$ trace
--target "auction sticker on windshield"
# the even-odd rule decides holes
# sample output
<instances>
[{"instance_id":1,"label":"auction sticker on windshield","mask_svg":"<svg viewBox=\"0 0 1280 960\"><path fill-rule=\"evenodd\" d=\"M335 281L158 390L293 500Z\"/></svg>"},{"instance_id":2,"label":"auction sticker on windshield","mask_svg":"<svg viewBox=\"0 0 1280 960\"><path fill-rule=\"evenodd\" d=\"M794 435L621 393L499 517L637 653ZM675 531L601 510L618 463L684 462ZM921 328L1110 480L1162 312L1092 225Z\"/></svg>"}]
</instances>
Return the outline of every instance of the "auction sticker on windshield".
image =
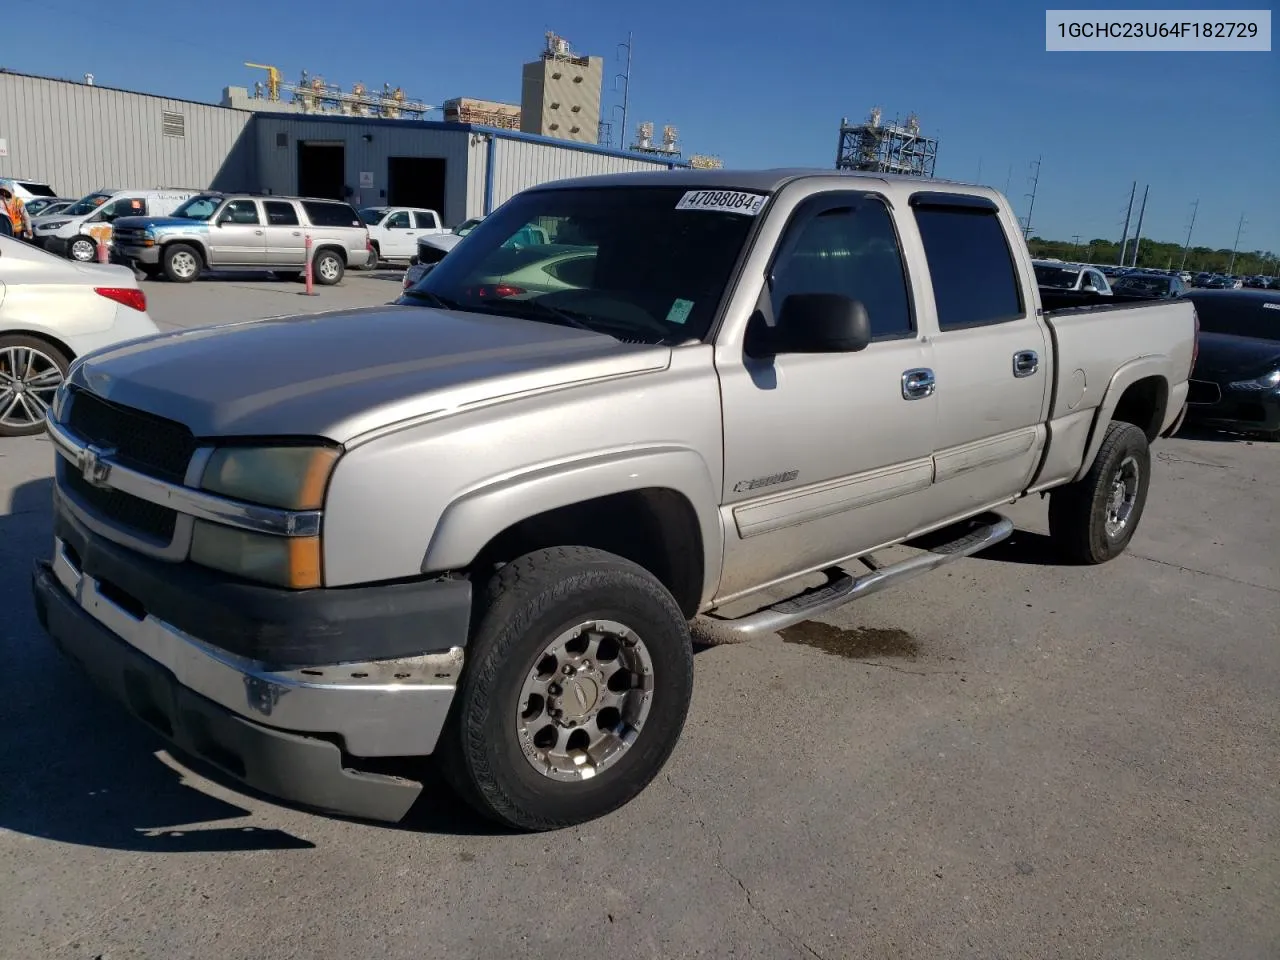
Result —
<instances>
[{"instance_id":1,"label":"auction sticker on windshield","mask_svg":"<svg viewBox=\"0 0 1280 960\"><path fill-rule=\"evenodd\" d=\"M759 194L736 191L697 190L686 192L675 207L679 210L695 210L738 213L749 216L754 216L759 213L767 197Z\"/></svg>"}]
</instances>

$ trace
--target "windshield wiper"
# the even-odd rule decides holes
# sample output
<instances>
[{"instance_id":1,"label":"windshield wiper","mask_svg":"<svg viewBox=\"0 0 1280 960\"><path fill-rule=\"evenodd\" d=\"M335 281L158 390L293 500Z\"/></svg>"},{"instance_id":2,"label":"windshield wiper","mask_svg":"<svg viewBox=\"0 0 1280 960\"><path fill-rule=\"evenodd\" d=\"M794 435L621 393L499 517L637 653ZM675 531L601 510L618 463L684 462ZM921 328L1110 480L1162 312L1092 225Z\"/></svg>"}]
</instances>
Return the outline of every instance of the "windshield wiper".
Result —
<instances>
[{"instance_id":1,"label":"windshield wiper","mask_svg":"<svg viewBox=\"0 0 1280 960\"><path fill-rule=\"evenodd\" d=\"M459 304L454 301L442 297L429 291L411 288L403 291L402 296L410 296L427 301L433 306L440 309L451 310L459 309Z\"/></svg>"},{"instance_id":2,"label":"windshield wiper","mask_svg":"<svg viewBox=\"0 0 1280 960\"><path fill-rule=\"evenodd\" d=\"M607 332L598 329L579 318L593 319L587 315L548 305L537 300L513 300L506 298L481 298L478 303L486 305L518 306L532 308L545 319L578 329L596 333ZM537 320L537 316L529 318Z\"/></svg>"}]
</instances>

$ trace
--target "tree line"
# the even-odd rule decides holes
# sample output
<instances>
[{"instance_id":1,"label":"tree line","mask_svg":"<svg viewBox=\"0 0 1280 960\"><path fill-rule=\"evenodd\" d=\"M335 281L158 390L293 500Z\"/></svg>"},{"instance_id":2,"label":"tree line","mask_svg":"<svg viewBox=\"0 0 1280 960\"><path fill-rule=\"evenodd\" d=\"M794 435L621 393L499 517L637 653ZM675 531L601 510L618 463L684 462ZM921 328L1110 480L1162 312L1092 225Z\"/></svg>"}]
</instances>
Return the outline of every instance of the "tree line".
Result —
<instances>
[{"instance_id":1,"label":"tree line","mask_svg":"<svg viewBox=\"0 0 1280 960\"><path fill-rule=\"evenodd\" d=\"M1268 251L1237 252L1231 268L1232 253L1230 249L1213 249L1206 247L1190 247L1183 265L1183 244L1153 241L1144 237L1140 242L1136 266L1159 269L1185 269L1192 272L1226 273L1229 267L1236 276L1261 275L1271 276L1276 274L1278 257ZM1028 241L1032 256L1038 258L1083 262L1105 265L1119 263L1120 246L1117 242L1100 238L1078 242L1045 239L1034 235ZM1132 259L1134 243L1131 239L1127 244L1126 264Z\"/></svg>"}]
</instances>

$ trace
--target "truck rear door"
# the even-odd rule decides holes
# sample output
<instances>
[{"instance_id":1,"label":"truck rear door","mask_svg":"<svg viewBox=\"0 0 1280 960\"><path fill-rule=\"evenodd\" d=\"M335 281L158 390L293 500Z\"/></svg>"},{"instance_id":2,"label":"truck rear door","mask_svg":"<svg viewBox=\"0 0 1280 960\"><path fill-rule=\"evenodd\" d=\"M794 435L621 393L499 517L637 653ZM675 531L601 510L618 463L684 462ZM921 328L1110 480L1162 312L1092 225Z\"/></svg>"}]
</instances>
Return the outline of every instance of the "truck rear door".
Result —
<instances>
[{"instance_id":1,"label":"truck rear door","mask_svg":"<svg viewBox=\"0 0 1280 960\"><path fill-rule=\"evenodd\" d=\"M1048 390L1052 375L1052 347L1034 297L1029 296L1008 235L1018 227L993 201L981 196L922 191L910 197L911 216L923 247L927 277L920 282L931 289L936 333L930 338L938 402L934 484L929 491L923 526L965 516L1023 492L1035 469L1045 442Z\"/></svg>"}]
</instances>

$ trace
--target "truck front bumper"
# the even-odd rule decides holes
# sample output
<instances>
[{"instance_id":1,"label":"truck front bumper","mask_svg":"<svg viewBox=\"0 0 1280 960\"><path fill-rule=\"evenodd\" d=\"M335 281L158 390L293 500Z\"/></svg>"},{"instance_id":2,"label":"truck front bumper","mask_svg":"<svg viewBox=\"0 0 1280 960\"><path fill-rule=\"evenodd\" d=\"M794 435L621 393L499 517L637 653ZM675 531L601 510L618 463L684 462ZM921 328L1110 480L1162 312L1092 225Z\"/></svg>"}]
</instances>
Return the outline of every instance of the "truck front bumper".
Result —
<instances>
[{"instance_id":1,"label":"truck front bumper","mask_svg":"<svg viewBox=\"0 0 1280 960\"><path fill-rule=\"evenodd\" d=\"M156 246L147 247L141 246L120 244L113 249L113 261L127 264L133 262L151 265L158 265L160 261L160 248Z\"/></svg>"},{"instance_id":2,"label":"truck front bumper","mask_svg":"<svg viewBox=\"0 0 1280 960\"><path fill-rule=\"evenodd\" d=\"M292 667L271 666L207 644L148 612L138 600L85 568L80 552L57 538L52 562L36 562L32 587L38 618L57 646L106 692L177 747L264 793L323 811L382 821L398 821L423 790L420 782L360 770L360 758L418 756L432 753L446 719L463 663L463 649L386 660Z\"/></svg>"}]
</instances>

